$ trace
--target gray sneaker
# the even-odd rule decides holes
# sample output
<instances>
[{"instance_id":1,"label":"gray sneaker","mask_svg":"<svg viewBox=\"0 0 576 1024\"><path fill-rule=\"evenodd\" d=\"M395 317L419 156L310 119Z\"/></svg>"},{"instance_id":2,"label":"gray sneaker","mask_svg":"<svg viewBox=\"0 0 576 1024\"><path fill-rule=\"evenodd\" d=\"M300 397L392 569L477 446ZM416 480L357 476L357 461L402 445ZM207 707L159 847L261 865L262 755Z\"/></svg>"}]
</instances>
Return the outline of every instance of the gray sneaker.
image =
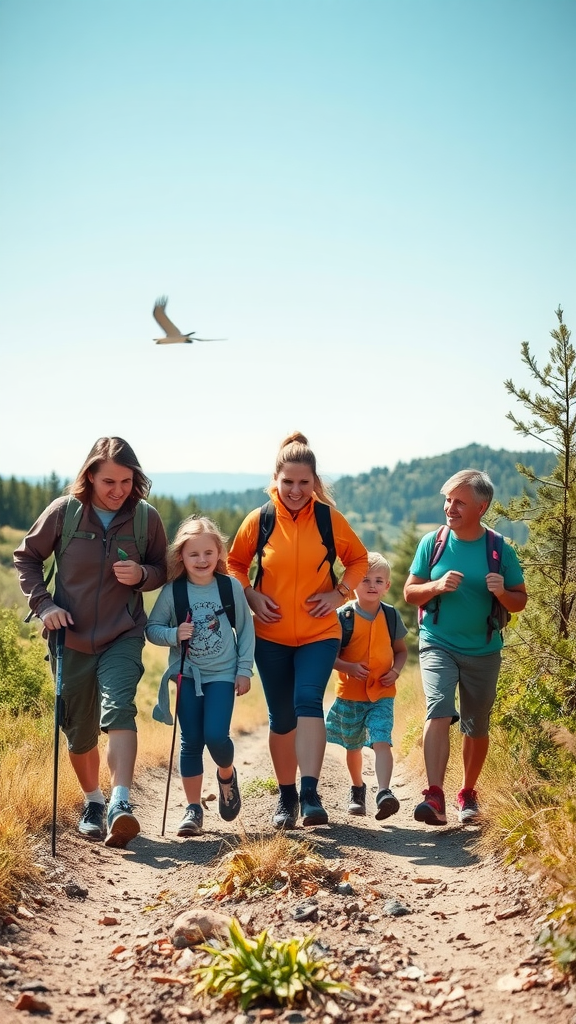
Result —
<instances>
[{"instance_id":1,"label":"gray sneaker","mask_svg":"<svg viewBox=\"0 0 576 1024\"><path fill-rule=\"evenodd\" d=\"M177 833L178 837L191 837L200 835L202 833L203 821L203 810L200 804L188 804L185 814L178 828Z\"/></svg>"},{"instance_id":2,"label":"gray sneaker","mask_svg":"<svg viewBox=\"0 0 576 1024\"><path fill-rule=\"evenodd\" d=\"M376 799L377 810L375 816L376 820L383 820L398 812L400 805L398 800L390 789L385 789L378 792Z\"/></svg>"},{"instance_id":3,"label":"gray sneaker","mask_svg":"<svg viewBox=\"0 0 576 1024\"><path fill-rule=\"evenodd\" d=\"M104 844L106 847L123 848L140 832L140 825L132 810L132 806L125 801L119 801L109 806L107 819L108 831Z\"/></svg>"},{"instance_id":4,"label":"gray sneaker","mask_svg":"<svg viewBox=\"0 0 576 1024\"><path fill-rule=\"evenodd\" d=\"M366 816L366 784L362 784L361 786L351 786L348 808L348 813L352 815L362 816Z\"/></svg>"},{"instance_id":5,"label":"gray sneaker","mask_svg":"<svg viewBox=\"0 0 576 1024\"><path fill-rule=\"evenodd\" d=\"M97 802L89 801L84 807L78 825L78 832L84 837L93 840L102 840L106 834L105 817L105 804L101 804Z\"/></svg>"}]
</instances>

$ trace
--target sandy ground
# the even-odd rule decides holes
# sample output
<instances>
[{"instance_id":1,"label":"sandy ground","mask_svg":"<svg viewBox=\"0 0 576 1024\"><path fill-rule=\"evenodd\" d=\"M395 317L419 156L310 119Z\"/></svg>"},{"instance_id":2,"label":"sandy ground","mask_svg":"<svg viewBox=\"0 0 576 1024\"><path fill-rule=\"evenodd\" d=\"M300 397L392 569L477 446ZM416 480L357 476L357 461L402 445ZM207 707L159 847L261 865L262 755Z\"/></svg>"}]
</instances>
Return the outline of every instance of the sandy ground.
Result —
<instances>
[{"instance_id":1,"label":"sandy ground","mask_svg":"<svg viewBox=\"0 0 576 1024\"><path fill-rule=\"evenodd\" d=\"M218 875L216 860L244 833L250 838L272 833L270 819L277 797L268 793L245 797L240 818L230 826L219 820L216 801L207 801L203 836L183 841L174 835L184 804L178 778L173 779L165 838L160 836L166 774L159 770L147 771L132 794L143 831L125 851L111 850L64 830L59 833L56 860L51 858L47 837L40 842L39 859L46 868L44 885L27 890L0 927L0 1020L6 1024L44 1014L53 1022L128 1024L210 1019L215 1024L248 1024L249 1020L322 1021L454 1021L476 1018L484 1024L576 1023L576 990L567 987L534 940L545 906L534 881L477 853L478 827L461 827L452 807L447 828L435 829L416 823L411 815L422 785L398 762L392 784L402 805L398 814L382 824L373 818L376 785L368 752L365 756L370 809L367 818L351 818L345 811L349 785L341 749L328 747L320 790L331 819L328 826L291 832L292 837L313 839L317 849L340 873L313 894L287 890L237 902L231 898L216 904L212 896L198 894L198 885ZM194 996L187 969L201 960L197 950L174 951L170 941L174 919L183 911L195 907L238 916L248 934L267 928L276 940L314 933L325 957L336 962L353 988L353 999L332 998L323 1004L289 1009L265 1005L242 1014L236 1005L205 1004ZM265 729L237 739L237 764L242 784L271 777ZM213 768L208 758L204 796L216 792ZM293 915L304 906L308 919L298 921ZM29 993L31 1009L16 1008Z\"/></svg>"}]
</instances>

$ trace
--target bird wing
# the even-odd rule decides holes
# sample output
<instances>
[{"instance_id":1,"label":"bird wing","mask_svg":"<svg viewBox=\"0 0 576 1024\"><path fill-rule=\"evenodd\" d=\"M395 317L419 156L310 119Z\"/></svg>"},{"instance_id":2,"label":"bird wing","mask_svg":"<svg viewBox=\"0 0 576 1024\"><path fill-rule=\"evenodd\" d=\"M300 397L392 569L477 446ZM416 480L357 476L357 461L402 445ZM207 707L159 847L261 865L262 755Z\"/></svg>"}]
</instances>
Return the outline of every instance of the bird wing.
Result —
<instances>
[{"instance_id":1,"label":"bird wing","mask_svg":"<svg viewBox=\"0 0 576 1024\"><path fill-rule=\"evenodd\" d=\"M195 334L192 340L196 342L196 341L201 342L210 342L214 341L227 340L226 338L202 338L196 337Z\"/></svg>"},{"instance_id":2,"label":"bird wing","mask_svg":"<svg viewBox=\"0 0 576 1024\"><path fill-rule=\"evenodd\" d=\"M165 332L168 337L181 338L182 336L180 331L167 316L165 312L166 306L168 301L166 296L161 296L156 302L153 311L153 316Z\"/></svg>"}]
</instances>

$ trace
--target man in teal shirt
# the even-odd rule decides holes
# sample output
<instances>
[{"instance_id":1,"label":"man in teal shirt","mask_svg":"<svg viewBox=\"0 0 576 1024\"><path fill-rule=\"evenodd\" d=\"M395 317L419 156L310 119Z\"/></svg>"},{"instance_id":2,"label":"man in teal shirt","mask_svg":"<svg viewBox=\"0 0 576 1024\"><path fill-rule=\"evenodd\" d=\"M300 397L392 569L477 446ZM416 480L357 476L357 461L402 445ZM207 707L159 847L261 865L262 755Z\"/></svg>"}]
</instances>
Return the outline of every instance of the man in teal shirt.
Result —
<instances>
[{"instance_id":1,"label":"man in teal shirt","mask_svg":"<svg viewBox=\"0 0 576 1024\"><path fill-rule=\"evenodd\" d=\"M493 596L511 613L522 611L528 601L522 572L515 550L505 542L498 572L487 571L486 529L481 521L491 502L494 490L487 473L468 469L455 474L441 488L447 525L449 529L446 545L437 562L430 568L432 550L436 539L436 531L425 535L419 543L404 590L405 600L424 609L420 629L420 666L427 707L423 746L428 788L423 791L424 800L414 810L415 819L431 825L445 825L447 821L443 786L450 750L449 726L459 720L463 739L463 783L457 798L459 820L464 823L476 821L479 813L476 784L488 753L490 713L495 699L503 643L501 633L487 629ZM459 695L459 713L455 701L457 688Z\"/></svg>"}]
</instances>

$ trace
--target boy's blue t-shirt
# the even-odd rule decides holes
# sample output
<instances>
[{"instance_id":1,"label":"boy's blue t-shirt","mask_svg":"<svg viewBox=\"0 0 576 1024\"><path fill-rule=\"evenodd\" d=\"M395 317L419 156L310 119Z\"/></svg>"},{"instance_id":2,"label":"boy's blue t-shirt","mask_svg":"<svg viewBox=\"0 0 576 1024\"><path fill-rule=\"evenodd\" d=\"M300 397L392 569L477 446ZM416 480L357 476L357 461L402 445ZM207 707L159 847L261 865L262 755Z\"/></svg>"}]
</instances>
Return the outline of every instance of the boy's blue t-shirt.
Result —
<instances>
[{"instance_id":1,"label":"boy's blue t-shirt","mask_svg":"<svg viewBox=\"0 0 576 1024\"><path fill-rule=\"evenodd\" d=\"M500 650L503 644L499 630L494 630L489 644L487 640L487 619L491 611L492 597L486 586L486 576L488 572L485 535L474 541L461 541L450 531L445 549L436 565L430 571L429 564L436 535L435 530L421 538L410 569L411 574L422 579L436 580L452 569L463 573L463 580L456 591L444 594L439 599L439 609L436 624L433 613L425 610L420 628L420 645L431 644L466 655L485 655ZM504 543L500 571L504 578L504 584L507 589L523 583L523 573L516 553L510 544Z\"/></svg>"}]
</instances>

